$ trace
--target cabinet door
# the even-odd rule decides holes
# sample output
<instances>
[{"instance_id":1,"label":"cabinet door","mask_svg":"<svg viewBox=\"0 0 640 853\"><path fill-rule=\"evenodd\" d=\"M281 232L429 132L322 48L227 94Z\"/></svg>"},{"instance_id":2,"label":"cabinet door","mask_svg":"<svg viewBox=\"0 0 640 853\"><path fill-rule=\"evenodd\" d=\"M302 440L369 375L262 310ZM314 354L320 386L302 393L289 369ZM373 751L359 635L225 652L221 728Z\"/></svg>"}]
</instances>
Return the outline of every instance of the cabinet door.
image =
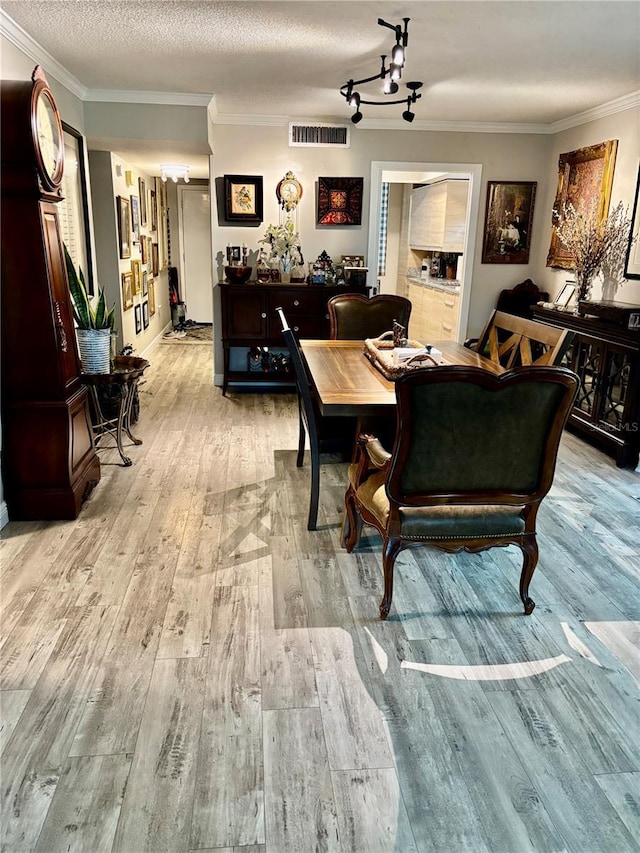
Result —
<instances>
[{"instance_id":1,"label":"cabinet door","mask_svg":"<svg viewBox=\"0 0 640 853\"><path fill-rule=\"evenodd\" d=\"M446 213L445 217L442 250L446 252L462 253L464 249L464 241L466 229L467 202L469 181L448 181L447 186Z\"/></svg>"},{"instance_id":2,"label":"cabinet door","mask_svg":"<svg viewBox=\"0 0 640 853\"><path fill-rule=\"evenodd\" d=\"M445 220L447 204L447 182L442 182L428 186L427 205L426 234L426 248L434 250L442 250L445 230Z\"/></svg>"},{"instance_id":3,"label":"cabinet door","mask_svg":"<svg viewBox=\"0 0 640 853\"><path fill-rule=\"evenodd\" d=\"M443 307L441 325L441 340L455 340L456 336L458 319L459 294L443 293Z\"/></svg>"},{"instance_id":4,"label":"cabinet door","mask_svg":"<svg viewBox=\"0 0 640 853\"><path fill-rule=\"evenodd\" d=\"M411 205L409 229L409 243L411 247L418 248L426 248L427 242L428 193L429 187L420 187L411 191Z\"/></svg>"},{"instance_id":5,"label":"cabinet door","mask_svg":"<svg viewBox=\"0 0 640 853\"><path fill-rule=\"evenodd\" d=\"M267 293L256 288L242 288L224 287L222 291L222 298L224 333L223 337L228 340L259 342L267 338L268 324L268 316Z\"/></svg>"}]
</instances>

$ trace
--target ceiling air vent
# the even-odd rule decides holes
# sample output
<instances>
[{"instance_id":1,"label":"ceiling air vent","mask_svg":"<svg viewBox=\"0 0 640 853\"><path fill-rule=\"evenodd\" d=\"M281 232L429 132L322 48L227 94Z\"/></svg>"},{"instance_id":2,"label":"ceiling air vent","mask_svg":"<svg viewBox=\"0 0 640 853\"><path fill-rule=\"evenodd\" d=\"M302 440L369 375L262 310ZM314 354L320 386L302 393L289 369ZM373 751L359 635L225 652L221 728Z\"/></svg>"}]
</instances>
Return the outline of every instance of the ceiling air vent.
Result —
<instances>
[{"instance_id":1,"label":"ceiling air vent","mask_svg":"<svg viewBox=\"0 0 640 853\"><path fill-rule=\"evenodd\" d=\"M350 129L348 125L337 125L317 123L310 125L297 124L292 122L289 126L289 147L333 147L350 148Z\"/></svg>"}]
</instances>

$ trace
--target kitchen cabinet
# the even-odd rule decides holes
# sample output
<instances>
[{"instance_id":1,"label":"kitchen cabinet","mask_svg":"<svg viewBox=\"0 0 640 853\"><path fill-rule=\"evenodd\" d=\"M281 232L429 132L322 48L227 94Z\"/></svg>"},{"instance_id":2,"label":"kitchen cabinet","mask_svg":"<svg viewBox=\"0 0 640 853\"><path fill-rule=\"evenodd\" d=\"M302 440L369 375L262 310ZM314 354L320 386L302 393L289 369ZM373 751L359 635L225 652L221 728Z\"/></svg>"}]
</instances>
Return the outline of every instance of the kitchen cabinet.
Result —
<instances>
[{"instance_id":1,"label":"kitchen cabinet","mask_svg":"<svg viewBox=\"0 0 640 853\"><path fill-rule=\"evenodd\" d=\"M563 362L579 376L579 390L567 425L615 458L618 467L636 467L639 461L640 443L640 332L593 316L584 316L533 306L533 318L556 327L566 328L575 332L575 336Z\"/></svg>"},{"instance_id":2,"label":"kitchen cabinet","mask_svg":"<svg viewBox=\"0 0 640 853\"><path fill-rule=\"evenodd\" d=\"M464 180L447 180L414 189L411 194L411 208L409 234L409 243L412 248L417 249L455 253L463 253L466 228L467 202L469 181Z\"/></svg>"},{"instance_id":3,"label":"kitchen cabinet","mask_svg":"<svg viewBox=\"0 0 640 853\"><path fill-rule=\"evenodd\" d=\"M460 296L458 291L430 286L425 284L407 281L407 295L412 303L412 310L409 329L409 337L422 343L427 344L440 340L455 340L457 330L459 303Z\"/></svg>"},{"instance_id":4,"label":"kitchen cabinet","mask_svg":"<svg viewBox=\"0 0 640 853\"><path fill-rule=\"evenodd\" d=\"M368 286L350 284L345 286L262 284L252 282L237 284L224 282L218 285L221 293L222 337L224 360L223 394L226 394L228 383L258 383L267 381L271 383L293 383L294 377L290 374L280 373L262 369L250 370L247 355L243 354L243 368L231 367L231 348L241 348L248 352L249 348L266 347L281 351L286 349L276 308L281 307L296 338L319 339L328 339L330 330L327 303L331 297L348 292L368 295Z\"/></svg>"}]
</instances>

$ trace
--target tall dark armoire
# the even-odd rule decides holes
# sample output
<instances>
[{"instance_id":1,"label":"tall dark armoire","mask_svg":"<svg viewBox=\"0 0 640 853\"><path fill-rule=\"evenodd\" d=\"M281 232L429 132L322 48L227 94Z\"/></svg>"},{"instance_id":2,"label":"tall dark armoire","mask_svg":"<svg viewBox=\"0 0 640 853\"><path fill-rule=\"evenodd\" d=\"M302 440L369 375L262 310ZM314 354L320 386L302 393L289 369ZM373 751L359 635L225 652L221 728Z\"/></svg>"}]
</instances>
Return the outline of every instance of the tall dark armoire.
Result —
<instances>
[{"instance_id":1,"label":"tall dark armoire","mask_svg":"<svg viewBox=\"0 0 640 853\"><path fill-rule=\"evenodd\" d=\"M86 389L80 379L80 368L57 206L62 196L60 187L64 165L64 148L61 121L44 73L37 66L30 81L3 80L1 86L1 239L2 471L4 492L10 520L71 519L77 517L83 501L100 479L100 466L93 444Z\"/></svg>"}]
</instances>

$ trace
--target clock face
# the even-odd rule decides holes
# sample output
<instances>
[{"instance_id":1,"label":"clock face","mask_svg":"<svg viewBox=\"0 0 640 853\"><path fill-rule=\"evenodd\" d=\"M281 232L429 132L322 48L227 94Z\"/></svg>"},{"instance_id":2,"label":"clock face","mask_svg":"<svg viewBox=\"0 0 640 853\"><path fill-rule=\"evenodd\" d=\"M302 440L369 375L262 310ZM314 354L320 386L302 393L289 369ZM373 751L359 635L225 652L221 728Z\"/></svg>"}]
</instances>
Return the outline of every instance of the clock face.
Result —
<instances>
[{"instance_id":1,"label":"clock face","mask_svg":"<svg viewBox=\"0 0 640 853\"><path fill-rule=\"evenodd\" d=\"M62 166L63 150L60 126L56 111L50 96L46 90L40 93L37 100L36 117L36 127L37 135L36 144L39 150L45 176L52 185L58 183L62 174Z\"/></svg>"},{"instance_id":2,"label":"clock face","mask_svg":"<svg viewBox=\"0 0 640 853\"><path fill-rule=\"evenodd\" d=\"M285 181L281 187L280 194L283 200L288 201L298 200L300 194L299 185L297 182L289 181Z\"/></svg>"},{"instance_id":3,"label":"clock face","mask_svg":"<svg viewBox=\"0 0 640 853\"><path fill-rule=\"evenodd\" d=\"M292 172L288 172L280 182L277 187L277 196L282 206L289 212L294 209L302 197L302 186L294 176Z\"/></svg>"}]
</instances>

